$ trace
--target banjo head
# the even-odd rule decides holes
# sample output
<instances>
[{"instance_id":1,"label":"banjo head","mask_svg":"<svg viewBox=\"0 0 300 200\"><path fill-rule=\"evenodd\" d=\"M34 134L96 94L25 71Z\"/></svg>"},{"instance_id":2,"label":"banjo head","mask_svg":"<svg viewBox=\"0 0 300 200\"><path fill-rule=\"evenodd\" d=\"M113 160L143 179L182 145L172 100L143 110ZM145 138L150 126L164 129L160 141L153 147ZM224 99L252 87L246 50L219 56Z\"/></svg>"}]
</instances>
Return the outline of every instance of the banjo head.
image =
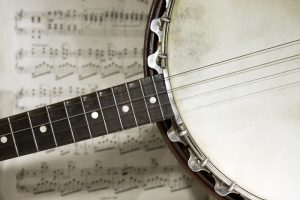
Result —
<instances>
[{"instance_id":1,"label":"banjo head","mask_svg":"<svg viewBox=\"0 0 300 200\"><path fill-rule=\"evenodd\" d=\"M206 158L202 168L207 168L214 173L217 178L222 177L221 183L227 187L226 191L219 190L219 194L225 195L231 192L237 192L250 199L266 199L275 200L300 198L298 191L300 176L300 159L297 155L300 149L300 40L298 42L300 30L300 2L296 0L287 0L241 1L227 0L221 4L215 1L176 0L170 2L172 8L169 14L171 21L167 29L168 33L164 49L168 56L167 62L169 81L178 114L177 122L181 120L188 132L189 142L196 146L196 154Z\"/></svg>"}]
</instances>

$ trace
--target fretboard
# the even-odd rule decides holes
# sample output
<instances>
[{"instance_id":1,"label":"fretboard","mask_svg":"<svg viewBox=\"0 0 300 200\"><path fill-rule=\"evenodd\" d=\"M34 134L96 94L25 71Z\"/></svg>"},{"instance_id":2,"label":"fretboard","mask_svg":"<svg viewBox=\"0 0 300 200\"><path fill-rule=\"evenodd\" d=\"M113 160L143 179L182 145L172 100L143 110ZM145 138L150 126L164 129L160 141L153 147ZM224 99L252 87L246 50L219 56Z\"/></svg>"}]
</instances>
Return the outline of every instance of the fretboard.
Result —
<instances>
[{"instance_id":1,"label":"fretboard","mask_svg":"<svg viewBox=\"0 0 300 200\"><path fill-rule=\"evenodd\" d=\"M172 118L173 114L162 74L154 76L145 78L130 82L110 88L68 100L44 107L12 116L7 118L0 119L0 160L5 160L73 143L97 137L143 125L157 122Z\"/></svg>"}]
</instances>

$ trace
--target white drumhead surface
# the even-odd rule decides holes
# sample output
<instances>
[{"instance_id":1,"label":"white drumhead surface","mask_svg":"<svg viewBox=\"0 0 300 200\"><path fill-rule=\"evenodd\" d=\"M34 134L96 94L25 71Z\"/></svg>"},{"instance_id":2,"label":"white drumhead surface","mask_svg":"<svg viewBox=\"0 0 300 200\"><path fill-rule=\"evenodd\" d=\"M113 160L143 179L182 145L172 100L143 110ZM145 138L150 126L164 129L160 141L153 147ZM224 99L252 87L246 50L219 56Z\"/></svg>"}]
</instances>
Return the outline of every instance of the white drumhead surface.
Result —
<instances>
[{"instance_id":1,"label":"white drumhead surface","mask_svg":"<svg viewBox=\"0 0 300 200\"><path fill-rule=\"evenodd\" d=\"M300 43L297 42L250 56L213 66L179 76L175 76L176 74L263 49L295 40L300 39L300 0L261 0L243 1L229 0L220 1L198 0L176 0L171 20L168 44L168 64L174 96L180 113L187 127L196 143L214 165L229 178L248 191L264 199L274 200L291 199L300 199L300 138L300 55ZM194 84L189 87L181 87L189 84Z\"/></svg>"}]
</instances>

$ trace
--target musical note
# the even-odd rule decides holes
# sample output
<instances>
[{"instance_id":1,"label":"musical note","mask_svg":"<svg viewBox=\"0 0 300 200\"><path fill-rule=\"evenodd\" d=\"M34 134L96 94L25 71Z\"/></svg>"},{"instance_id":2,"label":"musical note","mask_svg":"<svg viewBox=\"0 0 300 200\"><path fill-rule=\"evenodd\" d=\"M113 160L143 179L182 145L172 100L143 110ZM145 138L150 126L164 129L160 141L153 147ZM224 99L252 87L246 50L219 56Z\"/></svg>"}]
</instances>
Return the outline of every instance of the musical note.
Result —
<instances>
[{"instance_id":1,"label":"musical note","mask_svg":"<svg viewBox=\"0 0 300 200\"><path fill-rule=\"evenodd\" d=\"M41 163L40 169L23 169L17 172L17 188L20 193L31 193L35 195L43 193L57 191L63 196L69 195L84 190L89 192L93 192L101 190L107 190L111 189L116 193L114 194L122 193L139 188L145 190L151 190L162 187L166 187L169 188L170 192L174 192L192 187L193 179L185 175L178 166L160 166L156 160L152 159L151 164L147 167L126 165L122 167L104 167L101 162L96 161L93 168L78 168L74 162L68 162L66 168L50 168L46 162ZM172 174L176 178L170 176Z\"/></svg>"},{"instance_id":2,"label":"musical note","mask_svg":"<svg viewBox=\"0 0 300 200\"><path fill-rule=\"evenodd\" d=\"M93 139L93 145L85 141L71 145L66 146L52 151L47 151L48 154L58 152L62 156L69 155L71 154L75 156L86 155L104 152L105 151L117 151L120 155L127 154L142 150L146 152L149 152L164 148L165 148L164 142L160 135L158 135L156 131L155 126L151 127L153 128L148 127L147 129L142 127L138 129L138 134L114 135L108 135Z\"/></svg>"},{"instance_id":3,"label":"musical note","mask_svg":"<svg viewBox=\"0 0 300 200\"><path fill-rule=\"evenodd\" d=\"M118 10L88 10L50 10L45 12L29 11L20 10L15 15L15 30L18 35L30 35L32 39L40 39L44 36L54 36L58 35L65 36L108 36L118 36L122 35L135 36L142 36L144 29L144 25L148 18L148 14L143 12ZM139 1L147 4L149 3L146 1Z\"/></svg>"},{"instance_id":4,"label":"musical note","mask_svg":"<svg viewBox=\"0 0 300 200\"><path fill-rule=\"evenodd\" d=\"M137 135L127 134L126 135L122 135L120 136L125 136L125 139L123 139L124 142L120 144L120 153L123 154L128 153L139 150L142 146L142 136L141 134Z\"/></svg>"},{"instance_id":5,"label":"musical note","mask_svg":"<svg viewBox=\"0 0 300 200\"><path fill-rule=\"evenodd\" d=\"M74 50L69 48L64 43L60 48L56 48L48 46L34 46L30 49L19 49L16 53L16 70L20 73L31 74L32 78L38 78L47 75L54 75L55 79L59 80L70 76L76 74L79 80L83 80L94 76L99 75L104 78L120 73L124 75L125 78L129 78L138 75L142 74L142 63L136 60L142 56L143 49L135 47L132 49L125 48L120 50L115 48L109 44L106 49L78 49Z\"/></svg>"},{"instance_id":6,"label":"musical note","mask_svg":"<svg viewBox=\"0 0 300 200\"><path fill-rule=\"evenodd\" d=\"M3 51L0 57L0 116L3 117L92 92L124 82L143 77L143 52L144 34L150 6L152 2L148 0L74 0L71 5L67 0L52 1L48 0L8 1L1 0L5 6L1 6L4 20L0 20L0 24L5 36L0 44ZM119 134L111 134L75 144L68 145L18 159L7 161L1 166L0 200L37 198L42 200L51 198L60 199L94 199L107 200L130 199L160 198L171 199L202 199L190 189L191 182L184 174L166 147L162 138L155 125L151 125L138 128Z\"/></svg>"},{"instance_id":7,"label":"musical note","mask_svg":"<svg viewBox=\"0 0 300 200\"><path fill-rule=\"evenodd\" d=\"M160 168L159 167L159 164L155 159L151 159L151 163L148 169L143 173L144 181L143 186L145 190L152 190L158 188L167 186L168 182L170 177L168 177L170 170L171 167L165 166ZM160 173L159 174L155 173L158 171L158 167L159 169L160 171Z\"/></svg>"}]
</instances>

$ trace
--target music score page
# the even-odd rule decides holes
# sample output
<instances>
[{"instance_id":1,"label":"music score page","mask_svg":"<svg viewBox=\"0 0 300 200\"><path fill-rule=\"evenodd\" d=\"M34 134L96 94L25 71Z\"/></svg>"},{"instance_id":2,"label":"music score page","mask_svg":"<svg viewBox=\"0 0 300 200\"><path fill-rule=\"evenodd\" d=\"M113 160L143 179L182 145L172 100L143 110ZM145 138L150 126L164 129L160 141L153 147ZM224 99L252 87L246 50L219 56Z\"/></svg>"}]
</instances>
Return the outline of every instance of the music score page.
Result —
<instances>
[{"instance_id":1,"label":"music score page","mask_svg":"<svg viewBox=\"0 0 300 200\"><path fill-rule=\"evenodd\" d=\"M10 1L0 0L0 8L1 12L0 25L0 117L5 117L66 99L89 93L143 77L143 43L146 24L151 4L151 0L34 0ZM209 197L201 190L197 183L184 172L166 146L156 126L149 125L127 131L73 144L39 153L1 162L0 167L0 200L53 200L81 199L97 200L170 199L205 200Z\"/></svg>"}]
</instances>

